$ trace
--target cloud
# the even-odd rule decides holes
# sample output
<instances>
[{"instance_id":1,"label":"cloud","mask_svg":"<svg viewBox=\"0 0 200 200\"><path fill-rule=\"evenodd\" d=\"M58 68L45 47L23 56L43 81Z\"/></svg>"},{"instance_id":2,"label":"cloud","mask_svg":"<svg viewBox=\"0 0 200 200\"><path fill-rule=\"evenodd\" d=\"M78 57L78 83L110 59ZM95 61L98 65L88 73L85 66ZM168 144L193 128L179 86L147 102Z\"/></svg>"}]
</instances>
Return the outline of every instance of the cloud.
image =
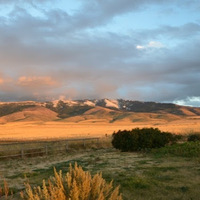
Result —
<instances>
[{"instance_id":1,"label":"cloud","mask_svg":"<svg viewBox=\"0 0 200 200\"><path fill-rule=\"evenodd\" d=\"M1 91L0 92L0 96L1 96L0 100L4 101L23 100L46 100L52 98L52 96L54 96L55 91L59 86L60 85L59 81L54 80L52 77L46 76L37 76L39 77L33 76L22 76L17 79L8 79L10 78L4 79L4 80L3 84L0 84Z\"/></svg>"},{"instance_id":2,"label":"cloud","mask_svg":"<svg viewBox=\"0 0 200 200\"><path fill-rule=\"evenodd\" d=\"M0 5L7 4L11 4L12 3L17 4L20 3L18 4L26 3L31 4L36 2L39 3L50 2L53 0L0 0Z\"/></svg>"},{"instance_id":3,"label":"cloud","mask_svg":"<svg viewBox=\"0 0 200 200\"><path fill-rule=\"evenodd\" d=\"M41 1L48 4L44 6L38 1L10 1L0 1L0 5L13 3L12 11L5 16L0 15L0 70L6 76L0 76L0 96L9 99L49 99L58 97L62 95L68 98L122 98L159 101L172 101L177 98L183 99L187 96L199 96L200 59L198 55L200 51L200 24L195 21L173 25L169 23L159 23L156 27L148 28L144 24L142 29L135 29L135 22L142 20L141 15L145 14L155 5L155 9L165 8L172 8L181 2L180 13L189 1L143 0L139 1L125 0L114 0L102 1L96 0L80 1L80 7L71 14L67 9L58 6L52 1ZM132 24L132 28L121 33L122 25L126 26ZM117 30L111 30L112 24L119 26ZM120 23L120 17L124 18L125 24ZM129 18L130 14L134 15L137 19ZM194 8L193 4L189 4L188 9Z\"/></svg>"},{"instance_id":4,"label":"cloud","mask_svg":"<svg viewBox=\"0 0 200 200\"><path fill-rule=\"evenodd\" d=\"M141 45L137 45L136 48L139 49L145 49L146 47Z\"/></svg>"},{"instance_id":5,"label":"cloud","mask_svg":"<svg viewBox=\"0 0 200 200\"><path fill-rule=\"evenodd\" d=\"M1 86L4 82L4 79L0 78L0 84Z\"/></svg>"},{"instance_id":6,"label":"cloud","mask_svg":"<svg viewBox=\"0 0 200 200\"><path fill-rule=\"evenodd\" d=\"M5 76L3 73L0 73L0 85L1 89L2 89L12 82L12 78L10 77Z\"/></svg>"},{"instance_id":7,"label":"cloud","mask_svg":"<svg viewBox=\"0 0 200 200\"><path fill-rule=\"evenodd\" d=\"M34 77L36 76L31 77L21 76L23 77L19 77L17 84L22 87L28 88L32 88L36 89L45 87L49 87L56 86L57 84L57 82L50 77L46 76Z\"/></svg>"},{"instance_id":8,"label":"cloud","mask_svg":"<svg viewBox=\"0 0 200 200\"><path fill-rule=\"evenodd\" d=\"M142 38L144 42L145 41L149 40L150 37L152 41L163 40L164 38L164 40L169 42L169 44L173 42L175 46L177 43L178 42L184 42L190 40L191 40L199 35L200 31L200 24L196 22L192 22L177 26L167 25L165 24L153 29L148 29L138 30L131 33L137 38ZM148 43L146 46L149 45Z\"/></svg>"},{"instance_id":9,"label":"cloud","mask_svg":"<svg viewBox=\"0 0 200 200\"><path fill-rule=\"evenodd\" d=\"M150 41L147 45L141 46L143 45L137 45L136 48L140 50L144 49L153 48L164 48L165 47L161 42L155 41Z\"/></svg>"},{"instance_id":10,"label":"cloud","mask_svg":"<svg viewBox=\"0 0 200 200\"><path fill-rule=\"evenodd\" d=\"M200 107L200 96L190 96L192 97L188 97L184 99L181 99L173 101L173 103L180 105L187 106L189 106Z\"/></svg>"}]
</instances>

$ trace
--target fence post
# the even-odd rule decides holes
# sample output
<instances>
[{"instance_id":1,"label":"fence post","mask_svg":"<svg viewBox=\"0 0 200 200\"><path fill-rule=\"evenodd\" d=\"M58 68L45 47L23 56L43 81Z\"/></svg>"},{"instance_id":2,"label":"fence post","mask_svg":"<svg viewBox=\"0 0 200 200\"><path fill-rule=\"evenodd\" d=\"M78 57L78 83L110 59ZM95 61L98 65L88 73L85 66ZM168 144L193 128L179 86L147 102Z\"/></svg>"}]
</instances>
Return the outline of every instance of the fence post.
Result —
<instances>
[{"instance_id":1,"label":"fence post","mask_svg":"<svg viewBox=\"0 0 200 200\"><path fill-rule=\"evenodd\" d=\"M86 146L85 142L85 139L83 139L83 144L84 148Z\"/></svg>"},{"instance_id":2,"label":"fence post","mask_svg":"<svg viewBox=\"0 0 200 200\"><path fill-rule=\"evenodd\" d=\"M99 138L97 138L96 144L99 145Z\"/></svg>"},{"instance_id":3,"label":"fence post","mask_svg":"<svg viewBox=\"0 0 200 200\"><path fill-rule=\"evenodd\" d=\"M24 151L25 150L21 149L21 158L24 158Z\"/></svg>"},{"instance_id":4,"label":"fence post","mask_svg":"<svg viewBox=\"0 0 200 200\"><path fill-rule=\"evenodd\" d=\"M48 155L48 146L46 144L45 149L45 154Z\"/></svg>"},{"instance_id":5,"label":"fence post","mask_svg":"<svg viewBox=\"0 0 200 200\"><path fill-rule=\"evenodd\" d=\"M69 149L68 140L66 143L66 150L68 150Z\"/></svg>"}]
</instances>

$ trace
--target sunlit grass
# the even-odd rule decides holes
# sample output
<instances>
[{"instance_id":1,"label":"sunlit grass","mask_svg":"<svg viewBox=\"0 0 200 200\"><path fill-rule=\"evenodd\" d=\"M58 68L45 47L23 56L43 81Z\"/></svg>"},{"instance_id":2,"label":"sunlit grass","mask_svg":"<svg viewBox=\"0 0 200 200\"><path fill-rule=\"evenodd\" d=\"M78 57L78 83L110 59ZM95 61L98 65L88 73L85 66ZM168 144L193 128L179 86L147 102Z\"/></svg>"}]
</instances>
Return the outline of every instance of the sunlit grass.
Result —
<instances>
[{"instance_id":1,"label":"sunlit grass","mask_svg":"<svg viewBox=\"0 0 200 200\"><path fill-rule=\"evenodd\" d=\"M192 157L178 156L171 154L160 153L160 156L154 155L159 152L144 154L140 153L120 152L111 148L109 149L98 149L82 151L72 152L69 154L65 154L61 153L56 155L50 155L47 157L27 158L24 160L9 160L2 162L0 162L1 172L7 180L14 192L16 197L19 194L15 193L21 191L24 187L24 183L28 178L31 186L41 185L43 179L47 179L51 176L53 176L53 169L55 166L58 171L62 170L64 174L68 171L68 167L70 163L74 164L76 162L86 170L90 171L92 175L101 172L104 179L109 182L109 181L113 180L114 186L121 185L120 190L123 195L123 199L127 200L138 199L167 199L196 199L200 194L199 189L200 169L198 163L200 163L199 157ZM172 146L170 147L173 149L176 147Z\"/></svg>"}]
</instances>

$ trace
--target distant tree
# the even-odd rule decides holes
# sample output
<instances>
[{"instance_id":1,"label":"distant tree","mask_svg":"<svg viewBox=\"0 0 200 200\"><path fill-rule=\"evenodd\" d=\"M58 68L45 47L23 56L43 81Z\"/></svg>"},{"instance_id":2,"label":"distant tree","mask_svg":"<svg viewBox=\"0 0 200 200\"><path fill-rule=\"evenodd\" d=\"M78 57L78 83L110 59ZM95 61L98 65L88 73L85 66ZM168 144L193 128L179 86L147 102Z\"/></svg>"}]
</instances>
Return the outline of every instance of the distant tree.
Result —
<instances>
[{"instance_id":1,"label":"distant tree","mask_svg":"<svg viewBox=\"0 0 200 200\"><path fill-rule=\"evenodd\" d=\"M58 113L58 117L63 118L65 118L82 114L93 107L86 105L72 105L72 106L67 104L64 102L60 100L57 104L56 109L55 107L55 111Z\"/></svg>"},{"instance_id":2,"label":"distant tree","mask_svg":"<svg viewBox=\"0 0 200 200\"><path fill-rule=\"evenodd\" d=\"M46 102L46 103L45 107L51 110L56 111L56 107L55 109L53 102Z\"/></svg>"},{"instance_id":3,"label":"distant tree","mask_svg":"<svg viewBox=\"0 0 200 200\"><path fill-rule=\"evenodd\" d=\"M59 100L57 104L56 109L58 113L62 112L66 107L66 103L65 103L61 100Z\"/></svg>"},{"instance_id":4,"label":"distant tree","mask_svg":"<svg viewBox=\"0 0 200 200\"><path fill-rule=\"evenodd\" d=\"M9 104L4 104L0 105L0 117L3 116L17 112L21 111L27 108L34 107L36 106L31 104L30 105L14 103L7 103Z\"/></svg>"}]
</instances>

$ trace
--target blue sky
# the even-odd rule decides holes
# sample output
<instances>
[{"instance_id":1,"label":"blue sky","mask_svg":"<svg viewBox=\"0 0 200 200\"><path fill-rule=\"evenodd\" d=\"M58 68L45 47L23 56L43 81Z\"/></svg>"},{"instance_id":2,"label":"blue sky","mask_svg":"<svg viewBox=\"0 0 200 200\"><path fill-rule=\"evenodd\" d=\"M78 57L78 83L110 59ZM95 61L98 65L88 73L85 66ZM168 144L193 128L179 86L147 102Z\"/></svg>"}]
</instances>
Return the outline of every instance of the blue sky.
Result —
<instances>
[{"instance_id":1,"label":"blue sky","mask_svg":"<svg viewBox=\"0 0 200 200\"><path fill-rule=\"evenodd\" d=\"M67 0L58 1L46 0L0 0L0 101L37 100L48 100L57 99L63 96L67 99L120 98L145 101L172 102L187 105L200 106L200 92L199 88L200 66L200 0L194 0L118 0L109 0L105 1L95 0L79 0L75 1Z\"/></svg>"}]
</instances>

